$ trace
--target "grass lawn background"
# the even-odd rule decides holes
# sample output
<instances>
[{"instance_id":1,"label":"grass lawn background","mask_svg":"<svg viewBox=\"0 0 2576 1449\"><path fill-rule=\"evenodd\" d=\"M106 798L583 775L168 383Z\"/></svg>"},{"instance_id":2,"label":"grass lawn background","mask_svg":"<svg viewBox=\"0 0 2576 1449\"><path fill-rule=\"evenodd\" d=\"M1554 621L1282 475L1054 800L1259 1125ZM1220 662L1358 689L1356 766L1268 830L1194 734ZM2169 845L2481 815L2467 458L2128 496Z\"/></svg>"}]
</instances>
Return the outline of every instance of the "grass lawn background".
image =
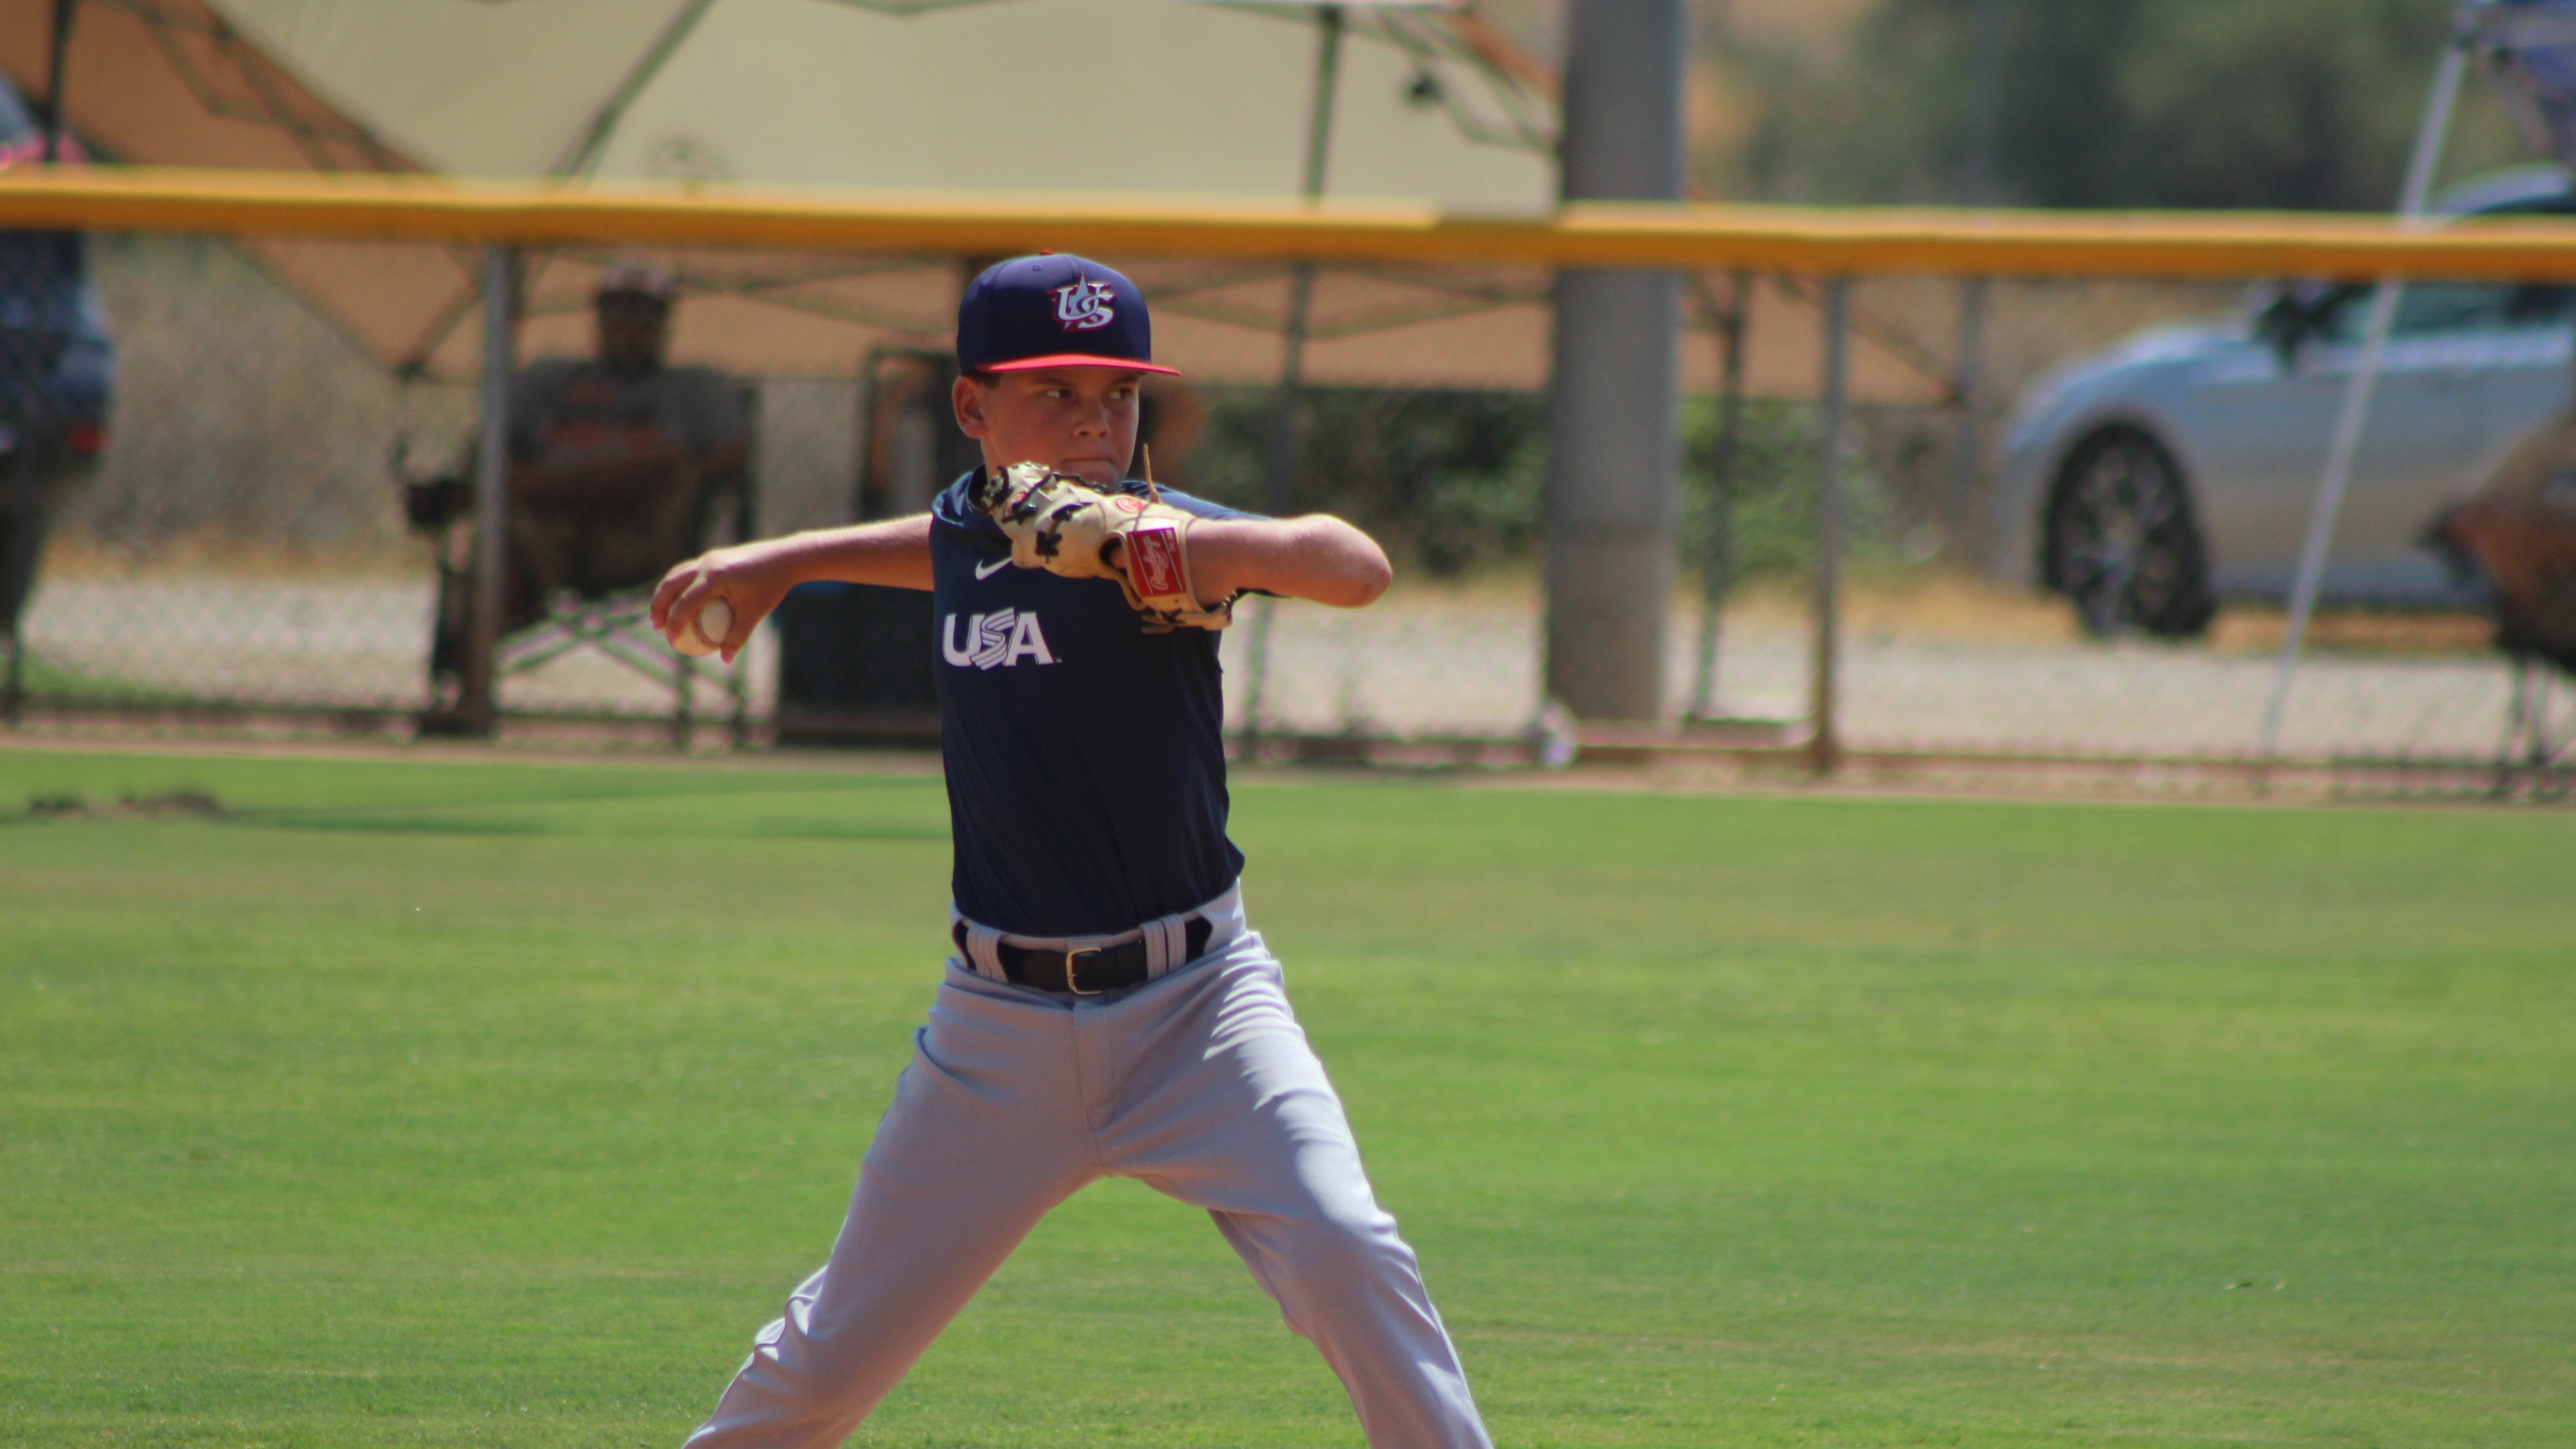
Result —
<instances>
[{"instance_id":1,"label":"grass lawn background","mask_svg":"<svg viewBox=\"0 0 2576 1449\"><path fill-rule=\"evenodd\" d=\"M2162 808L1583 794L1275 777L1236 791L1249 897L1454 1333L1501 1445L2544 1445L2576 1442L2576 816L2538 811ZM832 1237L855 1167L937 979L949 844L937 779L828 770L225 759L0 751L0 1443L673 1445ZM1357 1445L1346 1402L1199 1214L1115 1182L1058 1210L854 1441L864 1445ZM225 819L38 818L30 799L207 791Z\"/></svg>"}]
</instances>

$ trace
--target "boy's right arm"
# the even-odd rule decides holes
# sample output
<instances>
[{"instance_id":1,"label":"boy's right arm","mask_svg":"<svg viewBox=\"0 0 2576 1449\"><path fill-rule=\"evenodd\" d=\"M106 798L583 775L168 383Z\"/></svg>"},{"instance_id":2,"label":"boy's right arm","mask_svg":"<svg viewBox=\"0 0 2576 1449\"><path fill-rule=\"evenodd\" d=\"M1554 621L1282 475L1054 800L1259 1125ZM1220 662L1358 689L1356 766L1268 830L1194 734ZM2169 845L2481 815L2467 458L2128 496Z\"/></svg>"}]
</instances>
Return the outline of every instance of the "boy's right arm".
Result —
<instances>
[{"instance_id":1,"label":"boy's right arm","mask_svg":"<svg viewBox=\"0 0 2576 1449\"><path fill-rule=\"evenodd\" d=\"M806 532L717 549L674 567L657 586L651 606L651 624L669 637L690 623L708 600L723 597L734 615L731 628L719 646L728 663L749 640L752 630L798 583L835 581L927 590L932 586L928 513L879 522Z\"/></svg>"}]
</instances>

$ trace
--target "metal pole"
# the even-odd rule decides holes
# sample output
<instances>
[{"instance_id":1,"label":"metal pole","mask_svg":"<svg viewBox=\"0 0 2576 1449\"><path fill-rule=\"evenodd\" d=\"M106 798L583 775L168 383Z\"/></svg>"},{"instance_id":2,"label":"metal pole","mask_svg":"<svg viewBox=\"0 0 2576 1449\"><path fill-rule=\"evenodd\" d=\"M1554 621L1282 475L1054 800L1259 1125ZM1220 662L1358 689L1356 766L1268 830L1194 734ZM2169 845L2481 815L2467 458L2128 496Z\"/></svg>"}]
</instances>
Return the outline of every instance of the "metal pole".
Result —
<instances>
[{"instance_id":1,"label":"metal pole","mask_svg":"<svg viewBox=\"0 0 2576 1449\"><path fill-rule=\"evenodd\" d=\"M1302 389L1302 361L1310 326L1314 263L1304 262L1297 264L1291 280L1288 320L1284 338L1282 375L1273 429L1270 464L1265 481L1265 507L1276 517L1288 508L1300 433L1297 403Z\"/></svg>"},{"instance_id":2,"label":"metal pole","mask_svg":"<svg viewBox=\"0 0 2576 1449\"><path fill-rule=\"evenodd\" d=\"M510 459L507 408L512 376L517 258L513 248L495 243L484 248L482 272L483 299L481 392L482 424L474 513L473 585L465 641L459 707L467 733L491 736L497 729L496 652L503 602L506 561L507 493Z\"/></svg>"},{"instance_id":3,"label":"metal pole","mask_svg":"<svg viewBox=\"0 0 2576 1449\"><path fill-rule=\"evenodd\" d=\"M1721 379L1720 414L1712 461L1709 533L1703 554L1700 632L1694 664L1691 719L1718 718L1717 690L1723 604L1731 582L1733 559L1731 520L1732 495L1739 453L1743 403L1743 341L1751 293L1751 273L1739 269L1731 274L1728 308L1718 317Z\"/></svg>"},{"instance_id":4,"label":"metal pole","mask_svg":"<svg viewBox=\"0 0 2576 1449\"><path fill-rule=\"evenodd\" d=\"M2395 279L2383 279L2374 290L2363 346L2347 389L2314 503L2293 586L2282 647L2261 725L2258 753L2267 758L2277 755L2286 700L2318 593L2335 523L2358 448L2402 287ZM2410 222L2422 216L2466 68L2466 47L2455 42L2443 54L2418 132L2401 193L2399 217Z\"/></svg>"},{"instance_id":5,"label":"metal pole","mask_svg":"<svg viewBox=\"0 0 2576 1449\"><path fill-rule=\"evenodd\" d=\"M1945 526L1970 514L1970 502L1983 478L1983 343L1989 299L1989 278L1974 275L1961 281L1957 360L1953 389L1958 412L1953 439L1951 517L1943 520Z\"/></svg>"},{"instance_id":6,"label":"metal pole","mask_svg":"<svg viewBox=\"0 0 2576 1449\"><path fill-rule=\"evenodd\" d=\"M1674 271L1576 268L1558 272L1555 289L1549 413L1550 448L1542 526L1546 613L1544 693L1582 719L1653 720L1662 716L1678 548L1680 451L1676 432L1681 276ZM1582 0L1566 8L1559 191L1565 201L1678 201L1686 168L1683 118L1690 10L1683 0Z\"/></svg>"},{"instance_id":7,"label":"metal pole","mask_svg":"<svg viewBox=\"0 0 2576 1449\"><path fill-rule=\"evenodd\" d=\"M1299 447L1299 401L1301 396L1303 355L1310 328L1315 268L1313 262L1299 262L1293 270L1283 344L1283 363L1265 487L1265 510L1272 518L1285 515ZM1318 11L1318 48L1301 187L1301 197L1310 202L1320 199L1326 183L1342 40L1347 21L1343 6L1333 3ZM1243 734L1245 757L1257 756L1261 734L1269 650L1276 600L1263 594L1255 599Z\"/></svg>"},{"instance_id":8,"label":"metal pole","mask_svg":"<svg viewBox=\"0 0 2576 1449\"><path fill-rule=\"evenodd\" d=\"M1809 766L1819 775L1831 773L1838 764L1840 748L1837 732L1838 600L1843 524L1842 476L1846 404L1849 279L1838 275L1825 282L1823 388L1818 495L1810 717L1812 726L1808 749Z\"/></svg>"},{"instance_id":9,"label":"metal pole","mask_svg":"<svg viewBox=\"0 0 2576 1449\"><path fill-rule=\"evenodd\" d=\"M53 0L47 89L44 106L44 141L42 158L47 164L59 161L66 114L62 99L66 75L68 42L77 0Z\"/></svg>"}]
</instances>

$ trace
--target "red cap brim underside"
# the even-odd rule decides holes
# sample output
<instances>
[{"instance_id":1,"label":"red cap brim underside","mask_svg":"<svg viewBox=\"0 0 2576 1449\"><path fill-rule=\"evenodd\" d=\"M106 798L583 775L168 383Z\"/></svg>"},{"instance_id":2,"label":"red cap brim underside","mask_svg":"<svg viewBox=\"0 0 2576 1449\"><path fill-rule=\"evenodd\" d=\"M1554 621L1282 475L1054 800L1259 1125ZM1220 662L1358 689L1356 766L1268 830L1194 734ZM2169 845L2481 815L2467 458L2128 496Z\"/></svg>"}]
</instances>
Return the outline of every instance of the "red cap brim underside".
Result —
<instances>
[{"instance_id":1,"label":"red cap brim underside","mask_svg":"<svg viewBox=\"0 0 2576 1449\"><path fill-rule=\"evenodd\" d=\"M989 364L982 370L994 372L1011 372L1070 367L1101 367L1177 376L1180 372L1176 368L1128 359L1081 354L1058 354Z\"/></svg>"}]
</instances>

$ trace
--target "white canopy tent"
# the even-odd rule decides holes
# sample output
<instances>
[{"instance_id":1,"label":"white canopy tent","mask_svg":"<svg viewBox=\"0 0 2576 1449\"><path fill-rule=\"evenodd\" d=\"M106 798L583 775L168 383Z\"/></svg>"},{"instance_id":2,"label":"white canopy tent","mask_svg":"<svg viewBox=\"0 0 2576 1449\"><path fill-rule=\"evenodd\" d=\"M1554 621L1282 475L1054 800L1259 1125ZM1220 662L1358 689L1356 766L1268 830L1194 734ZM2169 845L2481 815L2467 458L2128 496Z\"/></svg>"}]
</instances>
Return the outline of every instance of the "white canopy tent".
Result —
<instances>
[{"instance_id":1,"label":"white canopy tent","mask_svg":"<svg viewBox=\"0 0 2576 1449\"><path fill-rule=\"evenodd\" d=\"M71 124L111 157L164 164L256 165L903 191L954 189L1284 196L1301 189L1317 48L1310 10L1168 0L1008 0L932 7L797 0L88 0L75 12L64 88ZM1530 214L1553 202L1547 99L1528 70L1460 16L1373 9L1350 16L1332 119L1334 191L1415 197L1460 210ZM952 317L960 264L951 258L709 252L665 255L693 298L681 311L675 353L745 373L847 375L874 348L941 345ZM264 260L371 355L404 372L467 378L479 352L473 256L418 244L254 242ZM1162 344L1196 376L1240 381L1276 377L1287 286L1282 268L1161 264L1137 267L1169 321ZM1453 346L1441 323L1543 293L1543 278L1444 274L1334 285L1316 313L1319 338L1388 320L1428 324L1429 337L1387 337L1389 359L1490 355L1493 346ZM523 346L535 352L584 348L589 283L606 254L572 251L535 258L525 293ZM30 92L42 93L47 0L16 0L0 55Z\"/></svg>"},{"instance_id":2,"label":"white canopy tent","mask_svg":"<svg viewBox=\"0 0 2576 1449\"><path fill-rule=\"evenodd\" d=\"M167 165L579 177L875 191L994 190L1283 198L1302 194L1323 17L1318 5L1190 0L78 0L62 89L70 125L108 159ZM1553 79L1459 8L1356 4L1345 7L1323 195L1425 200L1452 211L1530 215L1555 204ZM666 253L693 299L680 311L677 356L762 375L850 375L872 349L944 347L960 275L959 257ZM1539 389L1547 378L1550 277L1534 270L1462 268L1319 271L1301 369L1310 383ZM477 259L420 244L266 241L251 250L373 358L404 372L463 380L475 371ZM1293 298L1287 266L1112 258L1155 299L1158 347L1199 381L1268 382L1281 377ZM1753 288L1745 383L1754 394L1812 397L1819 353L1813 300L1766 284ZM573 251L540 258L524 300L523 346L537 352L585 349L589 282L607 254ZM1943 368L1864 327L1853 353L1854 395L1889 402L1937 401ZM47 96L53 0L0 0L0 65L29 97ZM1705 337L1684 340L1683 385L1714 392L1718 354Z\"/></svg>"},{"instance_id":3,"label":"white canopy tent","mask_svg":"<svg viewBox=\"0 0 2576 1449\"><path fill-rule=\"evenodd\" d=\"M570 175L886 189L1096 190L1285 196L1300 191L1315 45L1307 7L1149 0L989 0L968 4L873 4L858 0L509 0L213 0L240 32L349 116L428 169L469 176ZM1338 191L1419 198L1459 211L1530 213L1552 204L1551 101L1478 48L1454 16L1368 6L1350 15L1332 162Z\"/></svg>"}]
</instances>

